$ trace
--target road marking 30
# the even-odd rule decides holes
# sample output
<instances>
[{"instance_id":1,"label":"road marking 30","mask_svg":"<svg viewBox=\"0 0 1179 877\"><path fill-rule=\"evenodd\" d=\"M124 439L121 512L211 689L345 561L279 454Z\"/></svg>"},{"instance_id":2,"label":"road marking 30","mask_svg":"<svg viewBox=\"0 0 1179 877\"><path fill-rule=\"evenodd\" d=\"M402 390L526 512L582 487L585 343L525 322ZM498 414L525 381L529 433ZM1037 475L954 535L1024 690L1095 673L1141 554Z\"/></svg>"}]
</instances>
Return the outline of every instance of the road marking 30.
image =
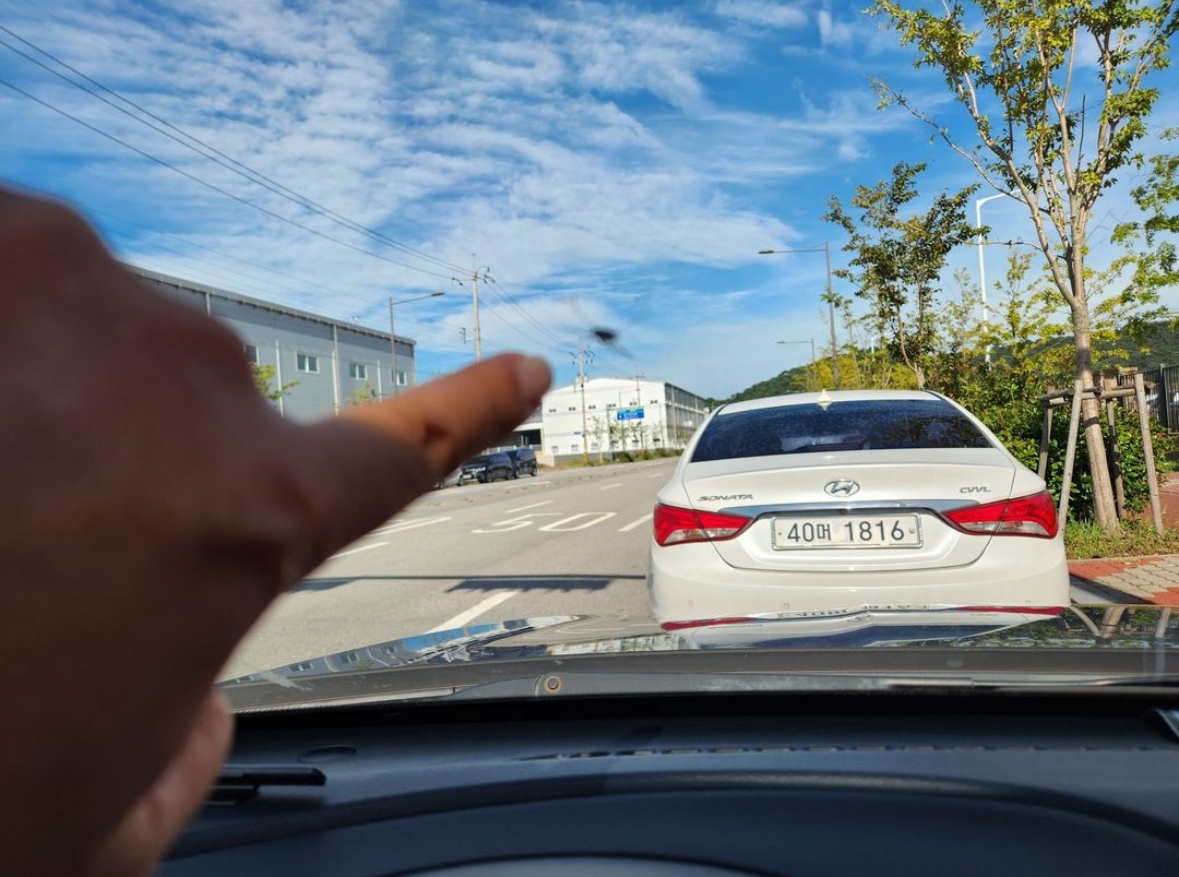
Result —
<instances>
[{"instance_id":1,"label":"road marking 30","mask_svg":"<svg viewBox=\"0 0 1179 877\"><path fill-rule=\"evenodd\" d=\"M617 515L617 512L601 512L599 513L581 513L570 516L548 525L538 528L542 532L571 532L586 529ZM579 519L587 517L591 519L587 522L572 526L563 526Z\"/></svg>"},{"instance_id":2,"label":"road marking 30","mask_svg":"<svg viewBox=\"0 0 1179 877\"><path fill-rule=\"evenodd\" d=\"M547 501L544 501L535 503L521 507L515 508L507 511L509 514L543 506L554 503L552 499Z\"/></svg>"},{"instance_id":3,"label":"road marking 30","mask_svg":"<svg viewBox=\"0 0 1179 877\"><path fill-rule=\"evenodd\" d=\"M449 516L438 517L420 520L403 522L392 525L382 530L374 531L373 535L387 535L417 528L431 525L451 520Z\"/></svg>"},{"instance_id":4,"label":"road marking 30","mask_svg":"<svg viewBox=\"0 0 1179 877\"><path fill-rule=\"evenodd\" d=\"M471 621L519 593L515 590L496 592L473 606L428 631L428 633L435 633L462 627Z\"/></svg>"},{"instance_id":5,"label":"road marking 30","mask_svg":"<svg viewBox=\"0 0 1179 877\"><path fill-rule=\"evenodd\" d=\"M378 547L384 546L388 544L387 542L376 542L334 554L330 559L337 559Z\"/></svg>"},{"instance_id":6,"label":"road marking 30","mask_svg":"<svg viewBox=\"0 0 1179 877\"><path fill-rule=\"evenodd\" d=\"M636 528L653 519L653 513L649 513L636 520L620 528L618 532L627 532Z\"/></svg>"}]
</instances>

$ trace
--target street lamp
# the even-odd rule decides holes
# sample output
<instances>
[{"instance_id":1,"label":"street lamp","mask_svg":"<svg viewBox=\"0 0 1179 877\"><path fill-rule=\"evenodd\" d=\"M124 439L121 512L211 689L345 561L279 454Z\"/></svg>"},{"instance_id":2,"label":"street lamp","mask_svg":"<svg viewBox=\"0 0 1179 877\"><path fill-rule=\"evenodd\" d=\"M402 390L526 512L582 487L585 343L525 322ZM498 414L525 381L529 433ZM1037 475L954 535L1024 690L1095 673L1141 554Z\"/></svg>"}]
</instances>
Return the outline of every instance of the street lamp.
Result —
<instances>
[{"instance_id":1,"label":"street lamp","mask_svg":"<svg viewBox=\"0 0 1179 877\"><path fill-rule=\"evenodd\" d=\"M815 339L813 336L808 339L800 340L780 340L775 343L780 344L810 344L812 357L810 358L813 364L816 360L816 354Z\"/></svg>"},{"instance_id":2,"label":"street lamp","mask_svg":"<svg viewBox=\"0 0 1179 877\"><path fill-rule=\"evenodd\" d=\"M1005 197L1014 197L1009 193L1002 192L975 200L978 260L979 266L980 304L982 312L982 320L984 324L988 322L987 307L987 290L985 276L984 243L982 231L981 208L985 203Z\"/></svg>"},{"instance_id":3,"label":"street lamp","mask_svg":"<svg viewBox=\"0 0 1179 877\"><path fill-rule=\"evenodd\" d=\"M817 252L824 251L826 259L826 292L829 308L832 372L833 384L838 387L839 381L838 352L835 317L835 299L833 293L830 248L829 242L825 242L821 247L816 247L780 250L772 249L763 249L758 251L758 255L791 254ZM812 362L816 358L812 350Z\"/></svg>"},{"instance_id":4,"label":"street lamp","mask_svg":"<svg viewBox=\"0 0 1179 877\"><path fill-rule=\"evenodd\" d=\"M394 313L394 306L406 304L445 295L444 291L433 291L428 294L394 302L391 295L388 300L391 343L393 395L398 395L399 391ZM416 371L416 359L415 361L415 373Z\"/></svg>"}]
</instances>

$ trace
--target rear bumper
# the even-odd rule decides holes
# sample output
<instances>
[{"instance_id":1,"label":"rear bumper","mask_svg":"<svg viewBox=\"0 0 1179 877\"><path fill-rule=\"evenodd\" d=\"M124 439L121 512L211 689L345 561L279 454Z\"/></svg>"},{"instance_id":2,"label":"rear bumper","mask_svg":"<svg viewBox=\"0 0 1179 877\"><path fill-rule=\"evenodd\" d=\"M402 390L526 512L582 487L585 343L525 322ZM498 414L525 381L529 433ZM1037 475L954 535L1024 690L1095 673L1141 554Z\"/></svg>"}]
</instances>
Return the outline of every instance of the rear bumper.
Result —
<instances>
[{"instance_id":1,"label":"rear bumper","mask_svg":"<svg viewBox=\"0 0 1179 877\"><path fill-rule=\"evenodd\" d=\"M930 606L954 605L965 606L990 605L1017 607L1064 606L1071 603L1069 577L1062 539L1049 540L998 536L974 563L954 568L874 572L803 572L738 569L726 564L711 544L703 543L659 547L652 541L648 579L652 616L659 622L696 620L756 614L850 609L869 605L896 604Z\"/></svg>"}]
</instances>

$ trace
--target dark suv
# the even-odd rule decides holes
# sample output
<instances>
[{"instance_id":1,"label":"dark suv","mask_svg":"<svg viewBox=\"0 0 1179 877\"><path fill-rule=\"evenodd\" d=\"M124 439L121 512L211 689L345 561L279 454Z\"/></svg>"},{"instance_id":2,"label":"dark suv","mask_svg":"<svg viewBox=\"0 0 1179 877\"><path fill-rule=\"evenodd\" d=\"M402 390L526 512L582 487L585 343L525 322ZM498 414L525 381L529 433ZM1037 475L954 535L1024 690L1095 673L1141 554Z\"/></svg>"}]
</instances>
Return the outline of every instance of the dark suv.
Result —
<instances>
[{"instance_id":1,"label":"dark suv","mask_svg":"<svg viewBox=\"0 0 1179 877\"><path fill-rule=\"evenodd\" d=\"M529 474L536 477L538 470L538 465L535 452L531 448L523 447L507 451L513 465L513 477L518 477L522 474Z\"/></svg>"},{"instance_id":2,"label":"dark suv","mask_svg":"<svg viewBox=\"0 0 1179 877\"><path fill-rule=\"evenodd\" d=\"M511 460L507 454L501 453L476 456L461 466L458 484L462 485L469 480L474 480L482 483L498 480L508 480L515 477L515 469Z\"/></svg>"}]
</instances>

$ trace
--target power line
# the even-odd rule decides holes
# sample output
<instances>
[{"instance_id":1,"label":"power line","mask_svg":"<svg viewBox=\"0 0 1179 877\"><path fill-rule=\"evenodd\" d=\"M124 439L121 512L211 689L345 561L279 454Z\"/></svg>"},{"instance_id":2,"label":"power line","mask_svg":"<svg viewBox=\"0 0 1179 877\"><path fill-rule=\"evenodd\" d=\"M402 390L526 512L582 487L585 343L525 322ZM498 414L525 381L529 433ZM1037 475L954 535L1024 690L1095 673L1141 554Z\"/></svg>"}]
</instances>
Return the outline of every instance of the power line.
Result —
<instances>
[{"instance_id":1,"label":"power line","mask_svg":"<svg viewBox=\"0 0 1179 877\"><path fill-rule=\"evenodd\" d=\"M556 344L550 341L545 341L538 338L526 331L521 327L509 321L502 315L492 309L488 309L484 312L489 314L501 323L513 331L517 333L542 349L566 351L568 346L559 342Z\"/></svg>"},{"instance_id":2,"label":"power line","mask_svg":"<svg viewBox=\"0 0 1179 877\"><path fill-rule=\"evenodd\" d=\"M318 288L338 298L350 300L368 307L376 307L380 303L367 300L358 294L342 291L307 278L301 277L253 262L211 247L189 240L183 236L153 228L127 219L103 210L87 206L85 209L87 213L105 217L110 220L149 232L153 235L161 235L178 241L185 246L195 248L212 254L222 259L227 259L251 267L258 271L295 281L300 284ZM157 246L187 257L189 253L165 247L154 240L151 246ZM230 271L226 267L217 270ZM246 275L234 272L248 279ZM296 290L301 291L310 293L310 290ZM251 282L258 283L253 278Z\"/></svg>"},{"instance_id":3,"label":"power line","mask_svg":"<svg viewBox=\"0 0 1179 877\"><path fill-rule=\"evenodd\" d=\"M552 330L538 321L509 294L494 278L488 276L484 278L495 293L533 326L553 339L563 346L568 346L569 342L558 335Z\"/></svg>"},{"instance_id":4,"label":"power line","mask_svg":"<svg viewBox=\"0 0 1179 877\"><path fill-rule=\"evenodd\" d=\"M333 237L261 206L205 180L147 152L91 124L7 81L0 78L0 84L22 95L40 105L88 129L97 134L130 150L149 160L209 189L282 222L326 240L348 248L357 252L403 268L443 279L451 279L451 275L439 273L397 261Z\"/></svg>"},{"instance_id":5,"label":"power line","mask_svg":"<svg viewBox=\"0 0 1179 877\"><path fill-rule=\"evenodd\" d=\"M309 211L315 213L349 229L366 235L396 249L449 270L460 271L465 269L393 239L382 233L346 217L257 171L186 131L176 126L118 92L101 83L1 24L0 30L26 45L82 79L114 97L163 126L153 124L79 83L0 38L0 44L76 88L195 153ZM179 137L164 128L174 131Z\"/></svg>"}]
</instances>

